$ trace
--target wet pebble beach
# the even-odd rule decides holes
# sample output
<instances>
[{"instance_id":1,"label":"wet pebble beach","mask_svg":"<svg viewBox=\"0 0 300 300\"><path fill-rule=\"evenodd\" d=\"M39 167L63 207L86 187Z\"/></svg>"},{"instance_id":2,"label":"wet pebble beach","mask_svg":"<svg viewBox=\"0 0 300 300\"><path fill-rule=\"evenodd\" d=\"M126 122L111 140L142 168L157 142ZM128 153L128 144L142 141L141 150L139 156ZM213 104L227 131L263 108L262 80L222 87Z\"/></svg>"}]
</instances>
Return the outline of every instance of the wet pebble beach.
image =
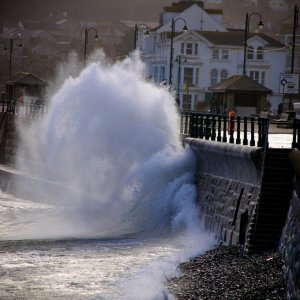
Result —
<instances>
[{"instance_id":1,"label":"wet pebble beach","mask_svg":"<svg viewBox=\"0 0 300 300\"><path fill-rule=\"evenodd\" d=\"M248 256L243 256L243 250L241 246L221 246L209 251L202 256L196 257L187 262L180 265L181 274L180 277L171 279L168 283L168 289L176 299L197 299L201 300L212 299L227 299L231 300L238 299L268 300L275 299L286 299L283 271L283 263L279 252L269 252Z\"/></svg>"}]
</instances>

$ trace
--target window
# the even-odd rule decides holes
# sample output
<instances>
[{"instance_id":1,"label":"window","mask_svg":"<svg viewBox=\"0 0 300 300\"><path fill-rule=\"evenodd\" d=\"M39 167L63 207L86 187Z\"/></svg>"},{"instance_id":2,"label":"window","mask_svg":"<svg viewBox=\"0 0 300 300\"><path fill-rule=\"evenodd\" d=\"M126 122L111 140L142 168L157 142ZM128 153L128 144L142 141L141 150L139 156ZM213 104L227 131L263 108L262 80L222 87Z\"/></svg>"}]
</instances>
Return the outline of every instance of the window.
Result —
<instances>
[{"instance_id":1,"label":"window","mask_svg":"<svg viewBox=\"0 0 300 300\"><path fill-rule=\"evenodd\" d=\"M254 50L252 46L249 46L247 50L247 59L253 59L253 52Z\"/></svg>"},{"instance_id":2,"label":"window","mask_svg":"<svg viewBox=\"0 0 300 300\"><path fill-rule=\"evenodd\" d=\"M224 68L221 72L221 81L225 80L228 76L228 71L225 69Z\"/></svg>"},{"instance_id":3,"label":"window","mask_svg":"<svg viewBox=\"0 0 300 300\"><path fill-rule=\"evenodd\" d=\"M160 72L159 76L160 78L160 82L164 81L166 78L165 71L165 67L164 66L160 66Z\"/></svg>"},{"instance_id":4,"label":"window","mask_svg":"<svg viewBox=\"0 0 300 300\"><path fill-rule=\"evenodd\" d=\"M197 43L193 44L194 43L181 43L181 54L192 55L198 55L198 45Z\"/></svg>"},{"instance_id":5,"label":"window","mask_svg":"<svg viewBox=\"0 0 300 300\"><path fill-rule=\"evenodd\" d=\"M258 47L257 50L257 55L256 56L257 60L263 60L263 48L262 47Z\"/></svg>"},{"instance_id":6,"label":"window","mask_svg":"<svg viewBox=\"0 0 300 300\"><path fill-rule=\"evenodd\" d=\"M265 84L265 80L266 72L264 71L250 71L249 73L249 77L256 81L257 82L263 85Z\"/></svg>"},{"instance_id":7,"label":"window","mask_svg":"<svg viewBox=\"0 0 300 300\"><path fill-rule=\"evenodd\" d=\"M219 50L217 49L213 49L212 52L212 59L219 59Z\"/></svg>"},{"instance_id":8,"label":"window","mask_svg":"<svg viewBox=\"0 0 300 300\"><path fill-rule=\"evenodd\" d=\"M188 83L190 85L194 84L193 83L193 68L184 68L184 83Z\"/></svg>"},{"instance_id":9,"label":"window","mask_svg":"<svg viewBox=\"0 0 300 300\"><path fill-rule=\"evenodd\" d=\"M229 51L224 49L223 51L222 49L222 59L227 60L228 60L229 56Z\"/></svg>"},{"instance_id":10,"label":"window","mask_svg":"<svg viewBox=\"0 0 300 300\"><path fill-rule=\"evenodd\" d=\"M259 71L250 71L249 75L251 75L249 77L255 81L259 83Z\"/></svg>"},{"instance_id":11,"label":"window","mask_svg":"<svg viewBox=\"0 0 300 300\"><path fill-rule=\"evenodd\" d=\"M189 94L183 94L183 102L182 109L185 110L191 110L191 95Z\"/></svg>"},{"instance_id":12,"label":"window","mask_svg":"<svg viewBox=\"0 0 300 300\"><path fill-rule=\"evenodd\" d=\"M218 81L218 73L216 69L213 69L211 72L211 85L213 85L217 83Z\"/></svg>"},{"instance_id":13,"label":"window","mask_svg":"<svg viewBox=\"0 0 300 300\"><path fill-rule=\"evenodd\" d=\"M186 46L186 54L188 55L192 55L193 53L193 44L189 43L187 43Z\"/></svg>"}]
</instances>

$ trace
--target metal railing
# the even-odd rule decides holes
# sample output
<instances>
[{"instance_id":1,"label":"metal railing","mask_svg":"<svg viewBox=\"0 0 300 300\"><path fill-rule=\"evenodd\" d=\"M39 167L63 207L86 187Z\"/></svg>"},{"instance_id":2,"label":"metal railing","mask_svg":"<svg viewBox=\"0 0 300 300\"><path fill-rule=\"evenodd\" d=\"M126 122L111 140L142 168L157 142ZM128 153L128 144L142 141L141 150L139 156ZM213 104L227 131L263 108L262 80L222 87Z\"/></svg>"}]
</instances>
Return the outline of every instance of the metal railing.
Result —
<instances>
[{"instance_id":1,"label":"metal railing","mask_svg":"<svg viewBox=\"0 0 300 300\"><path fill-rule=\"evenodd\" d=\"M47 110L47 106L43 104L27 103L20 103L13 99L8 99L2 96L0 109L2 112L6 112L14 114L24 118L34 119L42 117L46 114Z\"/></svg>"},{"instance_id":2,"label":"metal railing","mask_svg":"<svg viewBox=\"0 0 300 300\"><path fill-rule=\"evenodd\" d=\"M292 147L297 149L300 150L300 119L295 118L293 124L293 136Z\"/></svg>"},{"instance_id":3,"label":"metal railing","mask_svg":"<svg viewBox=\"0 0 300 300\"><path fill-rule=\"evenodd\" d=\"M264 148L268 148L268 137L269 119L267 118L244 117L242 118L238 116L229 118L225 115L219 115L187 111L180 114L180 126L181 134L196 138L228 143L262 147Z\"/></svg>"}]
</instances>

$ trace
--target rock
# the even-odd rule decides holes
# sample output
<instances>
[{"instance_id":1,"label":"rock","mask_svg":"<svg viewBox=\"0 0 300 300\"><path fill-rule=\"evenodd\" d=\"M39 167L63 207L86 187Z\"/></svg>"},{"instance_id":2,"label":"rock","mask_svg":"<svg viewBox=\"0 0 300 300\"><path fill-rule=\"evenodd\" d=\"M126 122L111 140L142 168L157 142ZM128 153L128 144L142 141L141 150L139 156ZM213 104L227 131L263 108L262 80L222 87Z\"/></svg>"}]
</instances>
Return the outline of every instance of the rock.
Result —
<instances>
[{"instance_id":1,"label":"rock","mask_svg":"<svg viewBox=\"0 0 300 300\"><path fill-rule=\"evenodd\" d=\"M286 292L284 283L283 264L280 254L277 252L267 252L262 254L249 256L243 256L243 248L240 246L219 246L203 255L194 258L187 262L179 265L182 272L180 277L169 280L167 286L170 293L177 299L199 299L203 300L210 299L216 300L231 299L229 300L241 299L245 300L286 299Z\"/></svg>"}]
</instances>

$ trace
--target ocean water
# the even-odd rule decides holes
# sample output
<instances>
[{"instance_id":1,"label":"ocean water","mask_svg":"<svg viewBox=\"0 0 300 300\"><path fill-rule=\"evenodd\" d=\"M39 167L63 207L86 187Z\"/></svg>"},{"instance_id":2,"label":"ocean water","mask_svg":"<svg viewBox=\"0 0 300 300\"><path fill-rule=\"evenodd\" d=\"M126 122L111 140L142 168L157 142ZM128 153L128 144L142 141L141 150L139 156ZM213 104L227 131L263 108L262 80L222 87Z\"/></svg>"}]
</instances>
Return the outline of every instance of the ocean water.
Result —
<instances>
[{"instance_id":1,"label":"ocean water","mask_svg":"<svg viewBox=\"0 0 300 300\"><path fill-rule=\"evenodd\" d=\"M109 63L100 55L84 69L80 69L73 58L60 69L57 79L50 87L48 92L49 110L47 115L28 126L20 123L21 144L18 150L17 168L53 183L48 186L37 184L31 188L41 197L32 199L17 198L2 191L0 195L0 299L173 299L165 287L166 280L178 273L178 264L215 246L214 237L203 230L195 202L196 190L194 183L195 157L189 149L183 149L178 136L179 128L177 111L171 94L163 87L156 87L145 79L144 68L137 55L116 63Z\"/></svg>"}]
</instances>

